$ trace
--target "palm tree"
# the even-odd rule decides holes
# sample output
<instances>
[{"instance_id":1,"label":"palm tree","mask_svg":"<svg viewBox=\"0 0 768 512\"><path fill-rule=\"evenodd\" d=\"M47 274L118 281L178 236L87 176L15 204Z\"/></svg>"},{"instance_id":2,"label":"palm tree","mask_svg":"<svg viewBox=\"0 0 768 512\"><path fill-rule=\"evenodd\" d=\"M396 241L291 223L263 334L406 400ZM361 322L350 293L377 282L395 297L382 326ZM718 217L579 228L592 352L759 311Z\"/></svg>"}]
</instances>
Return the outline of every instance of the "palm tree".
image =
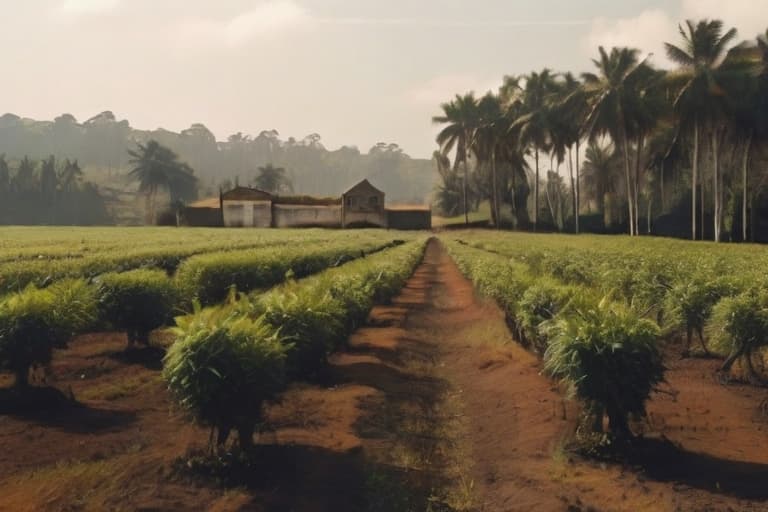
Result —
<instances>
[{"instance_id":1,"label":"palm tree","mask_svg":"<svg viewBox=\"0 0 768 512\"><path fill-rule=\"evenodd\" d=\"M733 28L723 33L723 21L704 19L695 24L691 19L678 27L684 43L680 47L665 42L668 57L681 67L672 77L672 82L680 88L674 102L674 107L679 116L683 126L691 127L693 131L692 180L692 237L695 241L697 236L696 213L699 172L699 148L702 128L710 128L714 165L715 225L715 240L719 240L720 227L719 154L718 144L724 133L718 122L723 116L723 99L726 92L724 84L739 75L740 64L734 67L728 65L724 66L727 46L733 41L737 33Z\"/></svg>"},{"instance_id":2,"label":"palm tree","mask_svg":"<svg viewBox=\"0 0 768 512\"><path fill-rule=\"evenodd\" d=\"M512 122L510 129L511 135L517 137L523 147L532 147L534 154L535 169L534 188L534 231L537 230L539 210L539 176L540 172L539 163L540 152L549 150L551 138L551 119L550 96L557 91L555 75L547 68L538 73L534 72L527 76L521 99L523 114Z\"/></svg>"},{"instance_id":3,"label":"palm tree","mask_svg":"<svg viewBox=\"0 0 768 512\"><path fill-rule=\"evenodd\" d=\"M586 92L589 98L590 108L586 121L587 133L591 138L603 134L608 134L623 151L629 219L629 232L633 237L636 233L634 197L630 167L630 131L633 126L633 110L642 99L643 78L648 76L649 68L645 61L638 61L638 50L626 48L612 48L609 55L601 45L599 59L593 60L594 65L598 68L599 74L586 73L582 75Z\"/></svg>"},{"instance_id":4,"label":"palm tree","mask_svg":"<svg viewBox=\"0 0 768 512\"><path fill-rule=\"evenodd\" d=\"M559 90L554 100L554 117L557 121L556 130L560 134L554 139L559 139L567 150L568 156L568 165L571 184L572 208L572 214L574 218L574 232L579 233L580 177L580 144L583 133L585 120L588 110L587 97L581 83L570 73L565 73L559 86ZM575 176L574 174L573 149L575 145Z\"/></svg>"},{"instance_id":5,"label":"palm tree","mask_svg":"<svg viewBox=\"0 0 768 512\"><path fill-rule=\"evenodd\" d=\"M293 192L293 186L291 180L287 177L285 168L279 167L275 167L271 163L258 168L259 173L254 180L255 186L260 189L271 193L278 194L282 192Z\"/></svg>"},{"instance_id":6,"label":"palm tree","mask_svg":"<svg viewBox=\"0 0 768 512\"><path fill-rule=\"evenodd\" d=\"M178 200L186 199L194 194L197 181L191 168L185 163L181 162L173 151L161 145L156 140L151 140L145 144L137 143L137 149L128 151L131 158L129 162L132 168L128 175L139 182L139 192L145 194L147 203L147 223L155 224L156 219L156 197L159 190L165 189L170 193L172 203Z\"/></svg>"},{"instance_id":7,"label":"palm tree","mask_svg":"<svg viewBox=\"0 0 768 512\"><path fill-rule=\"evenodd\" d=\"M586 151L582 177L587 194L594 198L597 210L606 218L605 201L606 195L615 194L620 180L621 156L617 153L614 144L600 145L593 141L589 145Z\"/></svg>"},{"instance_id":8,"label":"palm tree","mask_svg":"<svg viewBox=\"0 0 768 512\"><path fill-rule=\"evenodd\" d=\"M461 184L457 174L456 170L452 168L449 158L440 151L434 151L433 156L433 160L436 165L438 173L442 179L442 183L437 186L435 192L435 197L438 208L444 216L449 217L457 215L460 210L461 204Z\"/></svg>"},{"instance_id":9,"label":"palm tree","mask_svg":"<svg viewBox=\"0 0 768 512\"><path fill-rule=\"evenodd\" d=\"M71 161L68 158L65 162L60 174L59 179L60 184L63 191L68 192L73 190L78 180L82 179L83 173L77 160Z\"/></svg>"},{"instance_id":10,"label":"palm tree","mask_svg":"<svg viewBox=\"0 0 768 512\"><path fill-rule=\"evenodd\" d=\"M463 206L465 218L465 224L469 225L468 216L468 205L467 190L469 178L468 165L468 158L479 123L478 103L472 91L462 96L457 94L453 101L441 105L443 115L433 117L432 122L438 124L447 124L436 137L442 153L447 154L456 148L455 167L462 163L464 172L463 185Z\"/></svg>"},{"instance_id":11,"label":"palm tree","mask_svg":"<svg viewBox=\"0 0 768 512\"><path fill-rule=\"evenodd\" d=\"M479 162L489 162L491 172L491 208L494 225L498 230L501 224L500 201L498 188L497 161L504 157L500 155L504 150L504 145L509 125L508 120L504 115L500 97L489 92L479 101L478 106L480 121L476 134L472 150L477 157Z\"/></svg>"}]
</instances>

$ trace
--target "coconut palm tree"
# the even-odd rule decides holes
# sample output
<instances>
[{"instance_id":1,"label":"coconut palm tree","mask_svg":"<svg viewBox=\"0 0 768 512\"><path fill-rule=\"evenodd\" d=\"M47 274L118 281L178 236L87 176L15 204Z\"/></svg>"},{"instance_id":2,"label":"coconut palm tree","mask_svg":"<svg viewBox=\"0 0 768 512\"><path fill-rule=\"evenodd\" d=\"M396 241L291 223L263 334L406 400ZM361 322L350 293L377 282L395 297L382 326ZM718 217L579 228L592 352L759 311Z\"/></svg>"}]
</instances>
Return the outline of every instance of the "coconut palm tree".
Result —
<instances>
[{"instance_id":1,"label":"coconut palm tree","mask_svg":"<svg viewBox=\"0 0 768 512\"><path fill-rule=\"evenodd\" d=\"M286 174L286 170L281 167L275 167L271 163L258 168L258 174L254 181L256 187L267 192L278 194L282 192L293 192L293 184Z\"/></svg>"},{"instance_id":2,"label":"coconut palm tree","mask_svg":"<svg viewBox=\"0 0 768 512\"><path fill-rule=\"evenodd\" d=\"M77 183L82 177L83 173L77 160L71 161L67 159L64 164L59 176L59 181L61 188L64 192L71 192L75 187Z\"/></svg>"},{"instance_id":3,"label":"coconut palm tree","mask_svg":"<svg viewBox=\"0 0 768 512\"><path fill-rule=\"evenodd\" d=\"M622 160L613 144L601 145L592 140L587 149L585 155L585 159L582 176L586 193L594 199L597 210L605 217L605 196L617 193L621 178L620 174Z\"/></svg>"},{"instance_id":4,"label":"coconut palm tree","mask_svg":"<svg viewBox=\"0 0 768 512\"><path fill-rule=\"evenodd\" d=\"M433 123L446 125L437 136L437 141L443 154L448 154L455 148L456 152L455 161L455 167L458 168L460 162L463 166L463 205L465 220L465 224L469 225L468 214L468 206L467 189L469 180L468 159L476 131L480 123L480 118L478 108L478 102L473 92L462 95L456 95L455 99L450 102L441 104L443 115L433 117Z\"/></svg>"},{"instance_id":5,"label":"coconut palm tree","mask_svg":"<svg viewBox=\"0 0 768 512\"><path fill-rule=\"evenodd\" d=\"M557 90L556 76L549 69L545 69L540 72L533 72L526 77L521 100L522 115L516 119L510 126L510 131L520 142L523 147L529 147L533 150L535 166L533 228L537 231L539 211L539 194L540 170L539 166L540 152L549 151L551 140L552 114L550 98Z\"/></svg>"},{"instance_id":6,"label":"coconut palm tree","mask_svg":"<svg viewBox=\"0 0 768 512\"><path fill-rule=\"evenodd\" d=\"M649 74L649 67L645 62L638 59L638 50L627 48L612 48L609 54L601 45L598 59L593 60L599 74L587 73L582 74L585 90L589 98L590 110L586 118L587 134L592 138L601 135L608 134L621 150L623 154L629 219L629 233L633 236L637 234L635 230L636 225L632 174L630 170L630 131L634 125L633 115L638 103L642 103L644 80Z\"/></svg>"},{"instance_id":7,"label":"coconut palm tree","mask_svg":"<svg viewBox=\"0 0 768 512\"><path fill-rule=\"evenodd\" d=\"M696 240L697 234L696 216L697 190L699 175L699 150L701 142L701 131L709 128L714 160L714 170L713 177L715 201L715 239L719 240L721 218L720 209L719 145L722 138L724 129L719 122L724 116L724 102L727 91L727 85L735 78L744 78L745 66L734 59L727 60L727 47L736 37L737 31L733 28L723 33L723 21L703 19L697 23L688 20L678 27L683 42L681 46L665 43L667 56L681 67L671 75L672 83L679 89L674 102L674 107L681 121L681 125L693 131L692 180L692 238Z\"/></svg>"},{"instance_id":8,"label":"coconut palm tree","mask_svg":"<svg viewBox=\"0 0 768 512\"><path fill-rule=\"evenodd\" d=\"M127 151L131 158L129 162L132 168L128 175L139 182L139 192L145 195L147 203L147 223L155 224L156 219L156 201L157 193L162 189L166 189L170 193L172 203L177 200L190 198L195 192L197 180L191 168L185 163L181 162L175 153L154 140L151 140L145 144L137 143L137 149Z\"/></svg>"},{"instance_id":9,"label":"coconut palm tree","mask_svg":"<svg viewBox=\"0 0 768 512\"><path fill-rule=\"evenodd\" d=\"M504 145L509 125L508 119L504 114L500 96L489 93L479 100L478 107L480 120L472 148L472 152L476 155L479 162L487 162L490 166L491 178L491 208L494 225L498 230L501 223L499 185L497 174L497 162L503 158Z\"/></svg>"}]
</instances>

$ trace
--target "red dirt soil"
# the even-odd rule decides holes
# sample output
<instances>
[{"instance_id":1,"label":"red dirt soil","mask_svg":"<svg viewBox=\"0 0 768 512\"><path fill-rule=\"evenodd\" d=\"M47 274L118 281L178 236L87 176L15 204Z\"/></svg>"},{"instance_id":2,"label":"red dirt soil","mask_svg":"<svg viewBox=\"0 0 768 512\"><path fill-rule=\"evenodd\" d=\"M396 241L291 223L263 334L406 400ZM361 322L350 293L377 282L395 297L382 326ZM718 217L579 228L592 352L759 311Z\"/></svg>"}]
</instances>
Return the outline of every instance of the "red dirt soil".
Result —
<instances>
[{"instance_id":1,"label":"red dirt soil","mask_svg":"<svg viewBox=\"0 0 768 512\"><path fill-rule=\"evenodd\" d=\"M541 362L512 341L499 308L479 298L437 241L431 241L423 262L392 305L375 307L367 325L351 336L349 351L335 355L325 384L297 384L286 392L281 402L267 409L268 429L259 438L264 471L257 486L227 490L203 480L184 477L171 469L176 459L191 450L205 447L209 435L175 412L159 375L160 353L129 357L122 354L126 339L117 333L82 336L54 356L49 382L66 395L73 394L83 406L0 415L0 510L178 510L335 511L408 510L399 505L386 506L371 496L396 493L373 477L383 473L399 475L407 488L466 490L462 508L487 511L613 511L768 511L768 442L764 412L768 391L747 386L723 386L713 377L717 361L669 358L666 392L654 395L644 429L649 440L645 454L626 466L585 461L561 449L573 427L576 407L564 400L560 388L541 374ZM0 375L0 386L10 385L11 377Z\"/></svg>"}]
</instances>

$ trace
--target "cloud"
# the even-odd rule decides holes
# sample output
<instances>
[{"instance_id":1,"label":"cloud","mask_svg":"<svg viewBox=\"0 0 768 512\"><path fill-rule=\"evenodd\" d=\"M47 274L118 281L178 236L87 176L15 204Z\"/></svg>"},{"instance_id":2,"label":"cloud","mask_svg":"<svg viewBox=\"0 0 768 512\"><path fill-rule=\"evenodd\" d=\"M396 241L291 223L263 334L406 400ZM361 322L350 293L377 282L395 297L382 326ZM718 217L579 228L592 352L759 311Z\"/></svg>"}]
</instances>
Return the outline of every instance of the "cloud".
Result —
<instances>
[{"instance_id":1,"label":"cloud","mask_svg":"<svg viewBox=\"0 0 768 512\"><path fill-rule=\"evenodd\" d=\"M59 13L67 15L74 15L74 16L87 14L98 13L112 10L120 4L120 0L64 0L57 9Z\"/></svg>"},{"instance_id":2,"label":"cloud","mask_svg":"<svg viewBox=\"0 0 768 512\"><path fill-rule=\"evenodd\" d=\"M752 39L759 34L765 33L767 24L763 13L768 4L765 0L729 0L725 2L721 0L682 0L681 9L681 20L686 19L698 20L705 18L723 20L727 29L735 26L738 30L738 36L739 40Z\"/></svg>"},{"instance_id":3,"label":"cloud","mask_svg":"<svg viewBox=\"0 0 768 512\"><path fill-rule=\"evenodd\" d=\"M532 20L469 20L430 19L410 18L319 18L318 21L325 24L342 25L387 26L410 26L420 28L430 27L439 28L512 28L558 26L577 26L590 24L588 20L542 20L538 21Z\"/></svg>"},{"instance_id":4,"label":"cloud","mask_svg":"<svg viewBox=\"0 0 768 512\"><path fill-rule=\"evenodd\" d=\"M474 91L476 96L481 96L490 91L496 91L501 84L501 79L497 78L492 79L466 74L454 74L437 76L407 91L405 95L407 101L413 105L430 106L436 109L440 104L450 100L458 93Z\"/></svg>"},{"instance_id":5,"label":"cloud","mask_svg":"<svg viewBox=\"0 0 768 512\"><path fill-rule=\"evenodd\" d=\"M239 47L258 39L274 37L311 21L311 16L307 10L293 0L267 0L259 3L252 9L230 19L221 21L206 19L186 19L179 23L172 31L175 40L181 47L198 46L210 46Z\"/></svg>"},{"instance_id":6,"label":"cloud","mask_svg":"<svg viewBox=\"0 0 768 512\"><path fill-rule=\"evenodd\" d=\"M663 43L677 40L676 22L665 11L658 9L644 11L634 17L617 19L597 18L593 20L589 32L582 42L583 49L589 57L596 57L599 45L607 48L616 47L632 47L640 50L645 54L654 53L653 62L663 65L668 64Z\"/></svg>"}]
</instances>

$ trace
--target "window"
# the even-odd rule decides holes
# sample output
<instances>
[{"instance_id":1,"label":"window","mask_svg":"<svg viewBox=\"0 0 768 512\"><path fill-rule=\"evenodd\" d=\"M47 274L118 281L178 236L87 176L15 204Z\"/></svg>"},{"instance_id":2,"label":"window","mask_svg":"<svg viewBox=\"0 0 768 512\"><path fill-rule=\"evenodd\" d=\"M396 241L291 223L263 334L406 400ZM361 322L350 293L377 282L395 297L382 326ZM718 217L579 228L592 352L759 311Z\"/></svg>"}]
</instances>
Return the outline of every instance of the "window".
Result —
<instances>
[{"instance_id":1,"label":"window","mask_svg":"<svg viewBox=\"0 0 768 512\"><path fill-rule=\"evenodd\" d=\"M379 206L378 205L378 197L376 196L371 196L369 199L369 205L373 207Z\"/></svg>"},{"instance_id":2,"label":"window","mask_svg":"<svg viewBox=\"0 0 768 512\"><path fill-rule=\"evenodd\" d=\"M352 197L350 196L349 195L346 199L346 205L348 206L352 206Z\"/></svg>"}]
</instances>

